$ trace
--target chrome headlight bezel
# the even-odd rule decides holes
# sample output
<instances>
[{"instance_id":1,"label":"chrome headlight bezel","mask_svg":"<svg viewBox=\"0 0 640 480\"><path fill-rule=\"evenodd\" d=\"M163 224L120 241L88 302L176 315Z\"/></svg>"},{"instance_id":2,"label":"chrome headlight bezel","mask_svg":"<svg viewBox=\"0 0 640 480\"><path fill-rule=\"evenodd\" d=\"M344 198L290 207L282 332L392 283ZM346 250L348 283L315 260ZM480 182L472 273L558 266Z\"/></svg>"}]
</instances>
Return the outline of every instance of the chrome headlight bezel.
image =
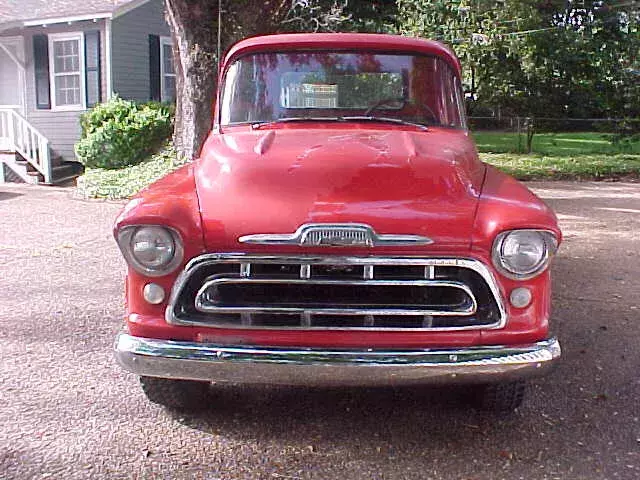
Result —
<instances>
[{"instance_id":1,"label":"chrome headlight bezel","mask_svg":"<svg viewBox=\"0 0 640 480\"><path fill-rule=\"evenodd\" d=\"M502 232L496 236L492 249L492 257L493 263L498 271L508 278L515 280L527 280L535 277L544 272L548 267L551 259L556 252L558 247L558 242L556 236L552 231L540 229L515 229ZM538 236L541 243L541 247L542 253L535 265L525 270L518 271L510 265L506 261L503 255L503 248L507 239L511 236L520 234L534 234Z\"/></svg>"},{"instance_id":2,"label":"chrome headlight bezel","mask_svg":"<svg viewBox=\"0 0 640 480\"><path fill-rule=\"evenodd\" d=\"M120 249L128 264L136 271L144 276L153 277L158 277L166 275L174 271L182 262L184 255L183 243L179 234L175 229L162 225L144 224L138 225L131 225L121 228L117 233L117 242ZM152 266L146 265L137 258L133 250L133 243L136 233L142 228L147 229L160 229L165 233L169 234L173 243L173 255L169 260L158 266Z\"/></svg>"}]
</instances>

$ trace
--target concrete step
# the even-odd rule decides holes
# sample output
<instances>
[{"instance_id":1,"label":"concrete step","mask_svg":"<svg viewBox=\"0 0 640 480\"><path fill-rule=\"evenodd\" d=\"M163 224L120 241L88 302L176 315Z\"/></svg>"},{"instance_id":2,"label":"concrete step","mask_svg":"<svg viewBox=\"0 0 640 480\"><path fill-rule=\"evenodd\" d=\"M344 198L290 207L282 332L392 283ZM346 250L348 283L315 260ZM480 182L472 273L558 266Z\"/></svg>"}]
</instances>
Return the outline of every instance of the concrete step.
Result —
<instances>
[{"instance_id":1,"label":"concrete step","mask_svg":"<svg viewBox=\"0 0 640 480\"><path fill-rule=\"evenodd\" d=\"M73 182L76 178L84 173L84 166L78 162L61 160L59 165L54 166L52 169L52 178L53 176L52 184L58 185Z\"/></svg>"},{"instance_id":2,"label":"concrete step","mask_svg":"<svg viewBox=\"0 0 640 480\"><path fill-rule=\"evenodd\" d=\"M2 182L23 183L34 183L34 180L28 175L29 171L29 167L27 162L22 162L18 155L12 152L4 152L0 154L0 162L2 166L1 178Z\"/></svg>"},{"instance_id":3,"label":"concrete step","mask_svg":"<svg viewBox=\"0 0 640 480\"><path fill-rule=\"evenodd\" d=\"M17 153L9 152L0 152L0 183L5 182L21 183L40 184L46 184L43 175ZM85 168L78 162L58 159L52 168L52 179L49 185L58 185L73 183L77 177L83 174Z\"/></svg>"}]
</instances>

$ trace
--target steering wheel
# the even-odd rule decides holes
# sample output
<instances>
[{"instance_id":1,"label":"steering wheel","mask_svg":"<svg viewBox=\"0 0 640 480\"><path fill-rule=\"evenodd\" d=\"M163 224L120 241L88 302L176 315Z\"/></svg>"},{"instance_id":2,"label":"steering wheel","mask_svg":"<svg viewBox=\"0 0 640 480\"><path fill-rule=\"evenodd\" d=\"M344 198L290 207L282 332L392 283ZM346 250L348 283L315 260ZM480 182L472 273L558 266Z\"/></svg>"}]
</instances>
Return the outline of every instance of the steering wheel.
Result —
<instances>
[{"instance_id":1,"label":"steering wheel","mask_svg":"<svg viewBox=\"0 0 640 480\"><path fill-rule=\"evenodd\" d=\"M438 118L430 107L425 103L417 101L414 99L409 99L402 97L390 97L388 98L382 99L367 108L363 115L368 116L373 112L378 109L382 106L397 102L401 102L403 105L407 103L411 103L421 107L435 123L438 123Z\"/></svg>"}]
</instances>

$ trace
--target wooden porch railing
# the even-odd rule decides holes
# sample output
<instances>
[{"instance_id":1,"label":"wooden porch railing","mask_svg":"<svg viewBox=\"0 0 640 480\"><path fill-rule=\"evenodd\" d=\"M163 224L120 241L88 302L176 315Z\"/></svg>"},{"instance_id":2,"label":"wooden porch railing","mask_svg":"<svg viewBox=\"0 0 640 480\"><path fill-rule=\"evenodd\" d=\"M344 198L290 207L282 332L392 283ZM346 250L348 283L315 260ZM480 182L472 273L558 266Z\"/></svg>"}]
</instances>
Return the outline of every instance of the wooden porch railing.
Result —
<instances>
[{"instance_id":1,"label":"wooden porch railing","mask_svg":"<svg viewBox=\"0 0 640 480\"><path fill-rule=\"evenodd\" d=\"M51 183L52 179L52 169L49 140L31 125L27 120L14 110L10 108L0 107L0 144L4 144L6 148L17 152L39 172L44 176L45 183Z\"/></svg>"}]
</instances>

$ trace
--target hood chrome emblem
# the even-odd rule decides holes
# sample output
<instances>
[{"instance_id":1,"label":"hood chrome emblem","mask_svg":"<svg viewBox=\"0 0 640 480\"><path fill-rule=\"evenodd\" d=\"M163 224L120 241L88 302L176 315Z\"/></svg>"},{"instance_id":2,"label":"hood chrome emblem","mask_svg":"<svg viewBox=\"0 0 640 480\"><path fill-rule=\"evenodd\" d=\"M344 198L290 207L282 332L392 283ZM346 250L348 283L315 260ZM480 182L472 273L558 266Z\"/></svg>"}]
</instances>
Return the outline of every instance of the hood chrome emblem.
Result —
<instances>
[{"instance_id":1,"label":"hood chrome emblem","mask_svg":"<svg viewBox=\"0 0 640 480\"><path fill-rule=\"evenodd\" d=\"M255 234L242 236L238 239L240 243L275 245L327 246L334 247L364 246L368 247L381 246L393 246L426 245L434 242L429 238L417 235L393 234L377 234L372 227L366 224L352 223L324 224L319 223L317 224L305 224L301 226L292 234Z\"/></svg>"}]
</instances>

